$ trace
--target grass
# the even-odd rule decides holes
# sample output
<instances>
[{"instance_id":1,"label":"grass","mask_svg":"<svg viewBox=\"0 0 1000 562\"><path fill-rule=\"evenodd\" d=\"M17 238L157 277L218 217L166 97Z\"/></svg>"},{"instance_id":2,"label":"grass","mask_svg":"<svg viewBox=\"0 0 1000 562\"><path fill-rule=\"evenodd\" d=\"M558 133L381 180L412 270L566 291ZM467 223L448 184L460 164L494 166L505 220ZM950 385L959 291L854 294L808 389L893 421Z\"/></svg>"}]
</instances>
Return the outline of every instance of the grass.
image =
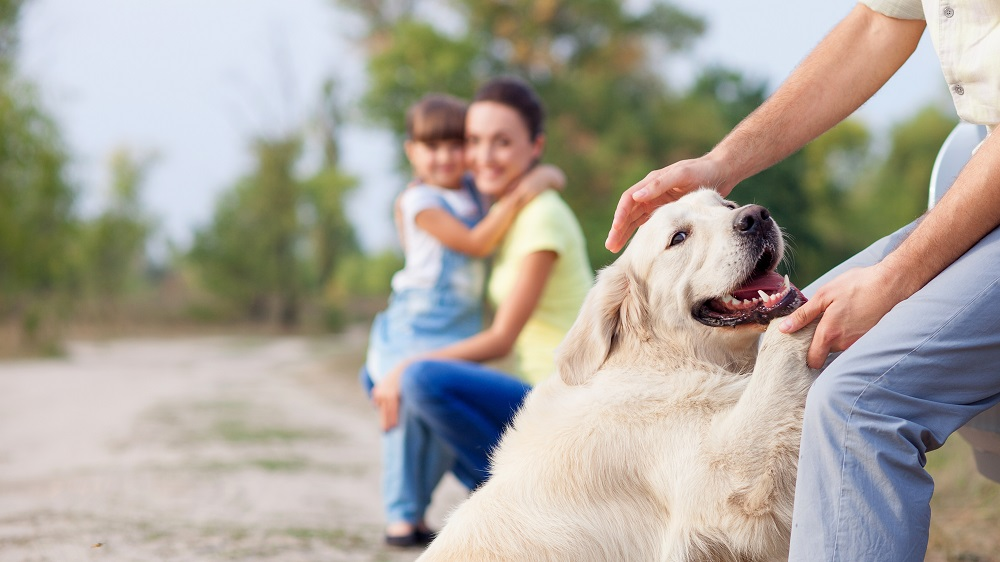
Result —
<instances>
[{"instance_id":1,"label":"grass","mask_svg":"<svg viewBox=\"0 0 1000 562\"><path fill-rule=\"evenodd\" d=\"M361 464L333 464L315 461L304 457L293 456L279 458L269 457L253 457L234 460L197 462L184 466L184 468L200 471L215 473L245 470L258 470L270 473L296 473L310 471L339 475L362 476L370 471L371 467ZM176 470L177 466L161 466L161 470Z\"/></svg>"},{"instance_id":2,"label":"grass","mask_svg":"<svg viewBox=\"0 0 1000 562\"><path fill-rule=\"evenodd\" d=\"M332 441L341 437L336 432L326 429L295 427L288 424L263 408L246 402L231 400L192 402L162 404L147 413L144 418L145 434L162 435L170 443L184 445L217 442L240 445L287 443L314 440Z\"/></svg>"},{"instance_id":3,"label":"grass","mask_svg":"<svg viewBox=\"0 0 1000 562\"><path fill-rule=\"evenodd\" d=\"M985 478L976 470L971 448L958 434L952 436L940 450L928 454L927 470L935 479L935 492L931 502L932 513L930 535L926 560L936 562L1000 562L1000 484Z\"/></svg>"}]
</instances>

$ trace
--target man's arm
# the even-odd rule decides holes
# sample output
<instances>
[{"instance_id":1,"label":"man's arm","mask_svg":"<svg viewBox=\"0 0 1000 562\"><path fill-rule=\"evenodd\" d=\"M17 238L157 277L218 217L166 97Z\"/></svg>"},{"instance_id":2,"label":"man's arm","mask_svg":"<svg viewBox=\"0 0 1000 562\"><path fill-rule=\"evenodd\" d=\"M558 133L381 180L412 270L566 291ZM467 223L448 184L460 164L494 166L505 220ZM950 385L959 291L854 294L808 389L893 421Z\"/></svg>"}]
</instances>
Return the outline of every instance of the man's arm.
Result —
<instances>
[{"instance_id":1,"label":"man's arm","mask_svg":"<svg viewBox=\"0 0 1000 562\"><path fill-rule=\"evenodd\" d=\"M822 313L823 317L818 327L808 354L808 364L815 368L821 366L830 352L846 349L868 331L893 307L916 292L1000 224L1000 135L989 136L960 174L952 186L903 243L879 263L870 267L850 270L819 289L812 299L783 321L781 329L786 332L796 331Z\"/></svg>"},{"instance_id":2,"label":"man's arm","mask_svg":"<svg viewBox=\"0 0 1000 562\"><path fill-rule=\"evenodd\" d=\"M638 226L644 223L656 208L702 186L713 187L725 196L742 180L780 161L848 116L875 93L912 54L925 27L925 21L889 18L859 3L823 40L769 99L743 121L708 154L698 159L686 160L652 172L625 192L620 199L606 245L612 251L619 251Z\"/></svg>"}]
</instances>

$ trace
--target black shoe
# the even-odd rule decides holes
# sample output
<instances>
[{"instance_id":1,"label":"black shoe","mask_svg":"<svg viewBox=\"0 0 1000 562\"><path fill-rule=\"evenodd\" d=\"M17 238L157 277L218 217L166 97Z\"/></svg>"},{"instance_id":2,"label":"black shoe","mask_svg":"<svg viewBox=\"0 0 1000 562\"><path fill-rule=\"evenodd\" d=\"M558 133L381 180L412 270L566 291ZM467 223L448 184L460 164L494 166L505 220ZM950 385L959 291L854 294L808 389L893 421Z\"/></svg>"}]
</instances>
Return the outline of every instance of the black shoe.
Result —
<instances>
[{"instance_id":1,"label":"black shoe","mask_svg":"<svg viewBox=\"0 0 1000 562\"><path fill-rule=\"evenodd\" d=\"M404 535L385 535L385 542L388 546L400 548L408 548L420 545L417 541L416 532L412 532Z\"/></svg>"},{"instance_id":2,"label":"black shoe","mask_svg":"<svg viewBox=\"0 0 1000 562\"><path fill-rule=\"evenodd\" d=\"M386 545L399 548L425 547L430 544L436 534L431 531L426 531L417 530L405 535L385 535L385 541Z\"/></svg>"},{"instance_id":3,"label":"black shoe","mask_svg":"<svg viewBox=\"0 0 1000 562\"><path fill-rule=\"evenodd\" d=\"M427 546L433 541L436 536L436 532L429 530L416 530L414 533L415 538L419 544L423 546Z\"/></svg>"}]
</instances>

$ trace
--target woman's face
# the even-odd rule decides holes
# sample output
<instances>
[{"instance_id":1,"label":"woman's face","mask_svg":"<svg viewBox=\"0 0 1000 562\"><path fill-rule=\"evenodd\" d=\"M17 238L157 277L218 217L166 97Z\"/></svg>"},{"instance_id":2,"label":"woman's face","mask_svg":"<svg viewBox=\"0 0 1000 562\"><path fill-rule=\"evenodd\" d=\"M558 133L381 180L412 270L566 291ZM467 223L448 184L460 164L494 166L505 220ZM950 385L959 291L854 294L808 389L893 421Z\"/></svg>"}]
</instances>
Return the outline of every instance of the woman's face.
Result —
<instances>
[{"instance_id":1,"label":"woman's face","mask_svg":"<svg viewBox=\"0 0 1000 562\"><path fill-rule=\"evenodd\" d=\"M477 187L482 193L497 198L502 197L540 156L544 142L542 134L533 141L522 117L515 109L497 102L484 101L471 103L466 118L466 162L474 177Z\"/></svg>"}]
</instances>

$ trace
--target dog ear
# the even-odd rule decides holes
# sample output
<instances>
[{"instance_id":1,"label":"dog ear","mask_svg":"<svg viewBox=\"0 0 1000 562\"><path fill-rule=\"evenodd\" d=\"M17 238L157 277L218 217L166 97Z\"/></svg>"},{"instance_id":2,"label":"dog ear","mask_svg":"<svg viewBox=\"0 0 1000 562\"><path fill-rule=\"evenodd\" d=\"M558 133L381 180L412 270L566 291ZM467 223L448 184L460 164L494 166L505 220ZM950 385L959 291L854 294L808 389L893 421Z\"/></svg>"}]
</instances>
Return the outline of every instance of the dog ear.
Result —
<instances>
[{"instance_id":1,"label":"dog ear","mask_svg":"<svg viewBox=\"0 0 1000 562\"><path fill-rule=\"evenodd\" d=\"M585 384L605 361L615 346L619 345L624 337L636 336L642 339L649 339L646 324L648 316L648 303L645 284L638 281L624 265L614 263L599 272L597 281L586 297L576 320L557 350L556 357L557 371L567 385Z\"/></svg>"}]
</instances>

